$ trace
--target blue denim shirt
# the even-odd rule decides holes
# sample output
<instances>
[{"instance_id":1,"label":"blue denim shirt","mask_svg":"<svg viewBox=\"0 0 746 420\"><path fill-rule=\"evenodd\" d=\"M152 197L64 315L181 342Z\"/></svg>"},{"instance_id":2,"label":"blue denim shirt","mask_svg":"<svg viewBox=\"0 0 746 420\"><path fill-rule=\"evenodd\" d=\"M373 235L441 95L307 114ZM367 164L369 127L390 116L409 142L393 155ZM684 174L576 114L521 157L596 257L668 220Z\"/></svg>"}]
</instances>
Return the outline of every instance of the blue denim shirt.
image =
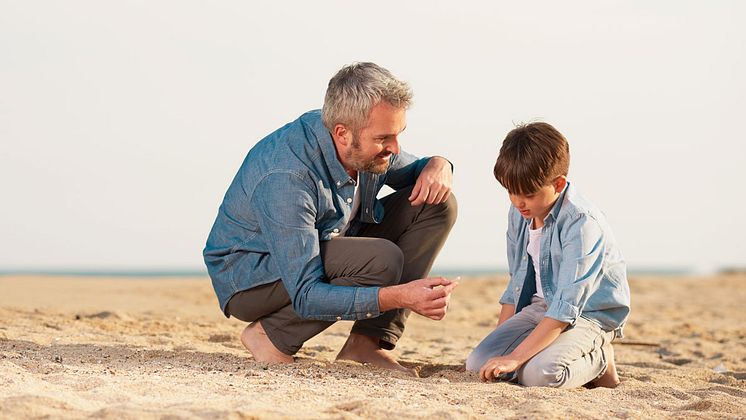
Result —
<instances>
[{"instance_id":1,"label":"blue denim shirt","mask_svg":"<svg viewBox=\"0 0 746 420\"><path fill-rule=\"evenodd\" d=\"M380 315L378 303L378 287L357 287L332 285L328 283L320 255L320 242L329 240L349 222L355 184L338 159L331 135L321 121L321 112L317 110L307 113L264 138L251 149L227 191L207 241L203 254L214 289L224 313L229 299L237 292L281 280L288 292L295 311L301 318L323 320L357 320ZM361 200L358 214L346 234L352 236L360 229L361 223L379 223L383 217L383 205L375 198L385 183L396 190L413 184L430 158L419 159L401 150L399 155L391 155L389 171L380 175L364 172L359 173Z\"/></svg>"},{"instance_id":2,"label":"blue denim shirt","mask_svg":"<svg viewBox=\"0 0 746 420\"><path fill-rule=\"evenodd\" d=\"M626 275L626 265L605 217L596 207L577 193L569 182L543 222L540 256L541 284L547 306L546 316L573 325L579 316L595 322L605 331L615 331L617 336L622 337L622 329L630 312L630 292ZM511 206L509 213L509 225L507 233L507 242L510 279L508 286L499 303L516 305L516 313L529 304L535 289L535 276L532 259L527 252L530 222L523 217L515 207Z\"/></svg>"}]
</instances>

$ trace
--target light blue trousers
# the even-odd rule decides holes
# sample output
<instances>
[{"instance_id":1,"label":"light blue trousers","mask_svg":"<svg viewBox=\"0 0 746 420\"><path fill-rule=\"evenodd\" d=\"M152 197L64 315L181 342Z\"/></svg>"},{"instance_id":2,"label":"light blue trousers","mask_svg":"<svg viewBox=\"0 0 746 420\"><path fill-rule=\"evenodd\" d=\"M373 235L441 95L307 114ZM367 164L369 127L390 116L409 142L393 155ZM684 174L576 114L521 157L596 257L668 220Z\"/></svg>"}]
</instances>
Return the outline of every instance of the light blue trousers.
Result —
<instances>
[{"instance_id":1,"label":"light blue trousers","mask_svg":"<svg viewBox=\"0 0 746 420\"><path fill-rule=\"evenodd\" d=\"M605 332L596 324L580 316L574 325L569 327L553 342L546 348L538 353L515 372L500 376L500 379L516 382L526 386L542 386L560 388L573 388L581 386L601 376L607 369L607 359L603 346L614 338L614 332ZM530 305L526 307L492 331L469 355L466 362L466 370L478 372L484 363L490 358L509 354L529 335L544 317L547 309L544 299L534 296Z\"/></svg>"}]
</instances>

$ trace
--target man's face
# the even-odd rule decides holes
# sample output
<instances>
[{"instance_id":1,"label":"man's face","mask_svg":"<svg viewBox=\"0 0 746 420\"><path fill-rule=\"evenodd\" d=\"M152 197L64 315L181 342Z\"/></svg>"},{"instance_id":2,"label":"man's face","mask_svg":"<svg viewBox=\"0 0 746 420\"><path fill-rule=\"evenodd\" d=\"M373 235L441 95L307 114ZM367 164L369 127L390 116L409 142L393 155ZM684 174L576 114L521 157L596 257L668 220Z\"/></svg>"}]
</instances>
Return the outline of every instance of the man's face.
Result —
<instances>
[{"instance_id":1,"label":"man's face","mask_svg":"<svg viewBox=\"0 0 746 420\"><path fill-rule=\"evenodd\" d=\"M352 134L351 146L346 153L346 160L351 169L378 174L384 173L388 168L391 156L400 152L398 137L406 127L406 110L402 108L397 108L385 102L381 102L372 108L365 127Z\"/></svg>"}]
</instances>

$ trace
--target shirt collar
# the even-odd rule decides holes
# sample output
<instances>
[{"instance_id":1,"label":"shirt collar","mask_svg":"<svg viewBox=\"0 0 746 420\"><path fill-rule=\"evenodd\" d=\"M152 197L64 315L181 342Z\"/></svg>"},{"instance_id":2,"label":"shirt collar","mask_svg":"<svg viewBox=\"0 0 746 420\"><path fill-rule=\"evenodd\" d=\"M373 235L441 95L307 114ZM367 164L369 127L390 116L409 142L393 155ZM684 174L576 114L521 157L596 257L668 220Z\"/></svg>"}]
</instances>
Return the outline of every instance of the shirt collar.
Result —
<instances>
[{"instance_id":1,"label":"shirt collar","mask_svg":"<svg viewBox=\"0 0 746 420\"><path fill-rule=\"evenodd\" d=\"M569 192L571 185L568 180L565 187L554 204L552 208L547 217L551 216L554 221L556 221L558 217L561 210L562 203L565 197Z\"/></svg>"},{"instance_id":2,"label":"shirt collar","mask_svg":"<svg viewBox=\"0 0 746 420\"><path fill-rule=\"evenodd\" d=\"M323 157L328 167L333 181L338 186L355 182L349 175L338 158L335 146L332 137L328 130L324 125L321 119L321 110L310 111L309 114L313 114L314 119L311 125L311 129L316 137L322 152Z\"/></svg>"}]
</instances>

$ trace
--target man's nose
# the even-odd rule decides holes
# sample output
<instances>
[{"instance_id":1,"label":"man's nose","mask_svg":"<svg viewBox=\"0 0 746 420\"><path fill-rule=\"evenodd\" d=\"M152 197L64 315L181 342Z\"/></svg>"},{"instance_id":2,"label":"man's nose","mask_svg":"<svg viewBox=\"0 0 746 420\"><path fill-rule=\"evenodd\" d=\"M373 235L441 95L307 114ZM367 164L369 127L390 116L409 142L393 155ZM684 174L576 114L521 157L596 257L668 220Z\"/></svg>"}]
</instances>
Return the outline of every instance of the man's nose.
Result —
<instances>
[{"instance_id":1,"label":"man's nose","mask_svg":"<svg viewBox=\"0 0 746 420\"><path fill-rule=\"evenodd\" d=\"M389 152L394 154L398 154L400 153L400 149L399 145L398 138L393 138L393 139L389 141L385 148L385 150Z\"/></svg>"}]
</instances>

